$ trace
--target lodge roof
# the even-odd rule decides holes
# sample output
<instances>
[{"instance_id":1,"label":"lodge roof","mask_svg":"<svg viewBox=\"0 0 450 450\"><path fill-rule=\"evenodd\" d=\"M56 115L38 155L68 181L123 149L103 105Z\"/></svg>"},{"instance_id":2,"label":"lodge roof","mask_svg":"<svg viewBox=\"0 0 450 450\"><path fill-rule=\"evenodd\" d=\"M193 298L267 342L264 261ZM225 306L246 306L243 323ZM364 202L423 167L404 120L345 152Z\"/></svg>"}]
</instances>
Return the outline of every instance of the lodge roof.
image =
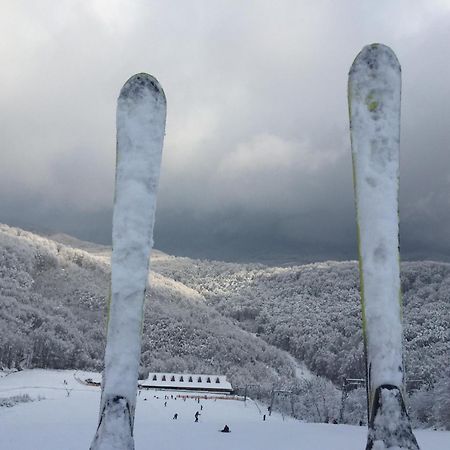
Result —
<instances>
[{"instance_id":1,"label":"lodge roof","mask_svg":"<svg viewBox=\"0 0 450 450\"><path fill-rule=\"evenodd\" d=\"M190 389L202 389L222 391L232 391L232 385L227 381L226 376L222 375L202 374L170 373L157 373L151 372L146 380L141 383L147 387Z\"/></svg>"}]
</instances>

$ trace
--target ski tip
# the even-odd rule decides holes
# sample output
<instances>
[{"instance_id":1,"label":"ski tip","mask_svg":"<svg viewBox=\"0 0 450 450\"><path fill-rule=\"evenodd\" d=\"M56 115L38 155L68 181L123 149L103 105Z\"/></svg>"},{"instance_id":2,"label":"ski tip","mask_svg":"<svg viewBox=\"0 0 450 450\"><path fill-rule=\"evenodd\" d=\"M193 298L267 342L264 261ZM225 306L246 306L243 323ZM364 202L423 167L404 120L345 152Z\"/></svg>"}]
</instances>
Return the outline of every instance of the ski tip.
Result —
<instances>
[{"instance_id":1,"label":"ski tip","mask_svg":"<svg viewBox=\"0 0 450 450\"><path fill-rule=\"evenodd\" d=\"M393 50L389 47L380 43L374 43L364 47L356 57L350 69L349 75L352 76L353 73L362 71L375 73L380 71L384 67L388 66L395 70L401 71L401 66Z\"/></svg>"},{"instance_id":2,"label":"ski tip","mask_svg":"<svg viewBox=\"0 0 450 450\"><path fill-rule=\"evenodd\" d=\"M166 99L164 91L162 87L156 78L149 74L141 72L143 73L138 73L129 78L123 86L120 92L119 98L128 97L128 98L132 97L139 98L143 96L146 92L150 91L153 95L157 95L162 98L165 103Z\"/></svg>"}]
</instances>

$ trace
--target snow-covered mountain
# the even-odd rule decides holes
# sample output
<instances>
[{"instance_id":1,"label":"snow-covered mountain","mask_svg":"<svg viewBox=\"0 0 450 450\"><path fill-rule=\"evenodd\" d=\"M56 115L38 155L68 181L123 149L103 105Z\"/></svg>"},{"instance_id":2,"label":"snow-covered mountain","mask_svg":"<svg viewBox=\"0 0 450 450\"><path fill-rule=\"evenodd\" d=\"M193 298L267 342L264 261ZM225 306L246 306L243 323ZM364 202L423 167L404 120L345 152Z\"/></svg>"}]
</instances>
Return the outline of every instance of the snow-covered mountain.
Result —
<instances>
[{"instance_id":1,"label":"snow-covered mountain","mask_svg":"<svg viewBox=\"0 0 450 450\"><path fill-rule=\"evenodd\" d=\"M356 262L327 262L282 268L195 260L165 256L154 261L152 267L158 273L177 280L201 293L209 304L221 313L238 321L241 327L257 334L272 344L289 352L299 359L304 360L312 370L338 382L344 377L362 377L364 372L361 312L359 296L359 274ZM449 322L450 292L450 263L427 262L406 262L402 264L402 285L404 308L405 341L407 353L406 364L409 378L426 380L434 382L446 368L450 349Z\"/></svg>"},{"instance_id":2,"label":"snow-covered mountain","mask_svg":"<svg viewBox=\"0 0 450 450\"><path fill-rule=\"evenodd\" d=\"M339 387L342 377L364 377L357 268L355 262L332 262L285 268L271 268L261 265L246 265L173 257L155 250L152 255L152 272L145 314L142 356L142 371L225 373L235 386L249 384L261 386L258 394L267 399L273 386L298 392L301 398L294 406L295 414L305 417L309 412L308 401L314 403L314 393L327 392L328 404L317 414L304 418L319 421L338 415L340 393L323 378L310 377L303 363L316 373L334 381ZM57 235L47 238L0 224L0 364L4 367L38 367L101 370L110 269L108 247L87 243L65 235ZM423 380L412 387L423 386L410 399L416 421L443 426L450 424L443 391L449 387L445 376L449 352L448 317L450 293L450 264L423 262L403 264L402 280L405 304L406 361L409 378ZM363 393L354 402L364 414ZM358 415L349 415L346 420L358 421ZM284 406L289 412L293 407L288 400ZM436 407L435 398L442 398Z\"/></svg>"},{"instance_id":3,"label":"snow-covered mountain","mask_svg":"<svg viewBox=\"0 0 450 450\"><path fill-rule=\"evenodd\" d=\"M317 374L327 377L339 386L344 378L365 378L358 267L356 262L327 262L282 268L194 260L187 258L167 257L154 262L153 270L178 280L200 292L209 304L222 314L238 321L242 328L255 333L267 342L287 351ZM450 264L430 261L402 263L402 280L406 372L411 412L415 423L431 424L450 428L450 382L448 368L450 364Z\"/></svg>"},{"instance_id":4,"label":"snow-covered mountain","mask_svg":"<svg viewBox=\"0 0 450 450\"><path fill-rule=\"evenodd\" d=\"M59 242L6 226L0 226L0 292L2 307L0 314L2 343L1 362L6 367L16 366L93 369L101 369L103 353L106 310L110 273L109 258L103 247L83 245L86 250L75 249ZM154 272L151 277L145 316L142 355L142 366L157 371L235 372L235 381L240 378L275 380L292 377L294 373L293 365L284 352L243 330L230 319L226 318L207 305L202 295L181 283ZM66 237L58 237L62 241L67 241Z\"/></svg>"}]
</instances>

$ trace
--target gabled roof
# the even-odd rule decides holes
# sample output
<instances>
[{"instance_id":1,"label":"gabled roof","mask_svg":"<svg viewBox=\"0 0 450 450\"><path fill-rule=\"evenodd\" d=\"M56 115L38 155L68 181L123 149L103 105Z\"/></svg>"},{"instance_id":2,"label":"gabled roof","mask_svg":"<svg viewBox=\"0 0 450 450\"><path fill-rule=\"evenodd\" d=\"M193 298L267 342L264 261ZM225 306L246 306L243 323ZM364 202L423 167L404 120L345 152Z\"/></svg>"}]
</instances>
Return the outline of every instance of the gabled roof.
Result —
<instances>
[{"instance_id":1,"label":"gabled roof","mask_svg":"<svg viewBox=\"0 0 450 450\"><path fill-rule=\"evenodd\" d=\"M166 387L184 389L182 388L193 389L224 390L231 391L232 387L224 375L200 374L172 373L157 373L151 372L146 380L142 381L142 384L149 387Z\"/></svg>"}]
</instances>

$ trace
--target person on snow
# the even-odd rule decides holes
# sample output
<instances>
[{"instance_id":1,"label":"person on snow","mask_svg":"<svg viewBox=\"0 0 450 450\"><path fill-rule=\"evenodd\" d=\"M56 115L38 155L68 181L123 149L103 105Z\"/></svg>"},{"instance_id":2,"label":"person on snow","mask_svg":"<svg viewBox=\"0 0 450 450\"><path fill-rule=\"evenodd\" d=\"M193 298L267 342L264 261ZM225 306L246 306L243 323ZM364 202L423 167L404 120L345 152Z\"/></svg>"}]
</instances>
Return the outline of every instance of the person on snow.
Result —
<instances>
[{"instance_id":1,"label":"person on snow","mask_svg":"<svg viewBox=\"0 0 450 450\"><path fill-rule=\"evenodd\" d=\"M222 428L221 432L226 433L230 433L230 429L229 429L228 425L225 425L223 429Z\"/></svg>"}]
</instances>

